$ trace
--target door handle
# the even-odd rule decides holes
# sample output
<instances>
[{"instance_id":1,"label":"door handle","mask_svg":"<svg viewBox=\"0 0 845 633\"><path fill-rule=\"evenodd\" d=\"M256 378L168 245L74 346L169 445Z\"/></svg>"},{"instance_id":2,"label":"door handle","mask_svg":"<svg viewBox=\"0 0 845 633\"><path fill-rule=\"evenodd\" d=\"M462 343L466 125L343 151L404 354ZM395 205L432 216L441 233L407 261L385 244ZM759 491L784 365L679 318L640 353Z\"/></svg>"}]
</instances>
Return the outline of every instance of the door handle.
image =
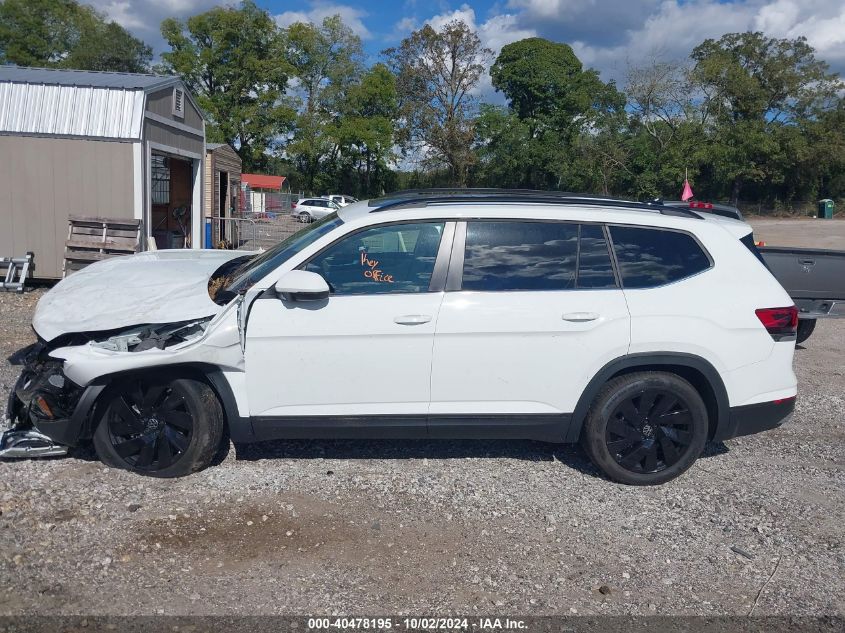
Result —
<instances>
[{"instance_id":1,"label":"door handle","mask_svg":"<svg viewBox=\"0 0 845 633\"><path fill-rule=\"evenodd\" d=\"M566 321L573 322L586 322L593 321L598 319L600 315L598 313L590 312L573 312L569 313L562 314L562 319Z\"/></svg>"},{"instance_id":2,"label":"door handle","mask_svg":"<svg viewBox=\"0 0 845 633\"><path fill-rule=\"evenodd\" d=\"M405 325L418 325L430 322L432 318L430 315L405 315L401 316L394 317L394 322L398 324Z\"/></svg>"}]
</instances>

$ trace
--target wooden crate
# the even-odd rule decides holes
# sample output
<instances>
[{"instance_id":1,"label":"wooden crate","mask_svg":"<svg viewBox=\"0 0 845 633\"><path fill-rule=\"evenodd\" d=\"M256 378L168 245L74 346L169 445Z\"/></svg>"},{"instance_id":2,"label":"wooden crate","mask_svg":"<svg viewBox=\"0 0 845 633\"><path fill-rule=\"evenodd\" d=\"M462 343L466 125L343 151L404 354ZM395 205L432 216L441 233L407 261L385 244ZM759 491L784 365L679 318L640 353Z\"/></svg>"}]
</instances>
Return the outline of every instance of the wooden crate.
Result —
<instances>
[{"instance_id":1,"label":"wooden crate","mask_svg":"<svg viewBox=\"0 0 845 633\"><path fill-rule=\"evenodd\" d=\"M96 261L138 252L140 245L140 220L131 220L76 216L70 216L68 223L68 234L65 246L63 277Z\"/></svg>"}]
</instances>

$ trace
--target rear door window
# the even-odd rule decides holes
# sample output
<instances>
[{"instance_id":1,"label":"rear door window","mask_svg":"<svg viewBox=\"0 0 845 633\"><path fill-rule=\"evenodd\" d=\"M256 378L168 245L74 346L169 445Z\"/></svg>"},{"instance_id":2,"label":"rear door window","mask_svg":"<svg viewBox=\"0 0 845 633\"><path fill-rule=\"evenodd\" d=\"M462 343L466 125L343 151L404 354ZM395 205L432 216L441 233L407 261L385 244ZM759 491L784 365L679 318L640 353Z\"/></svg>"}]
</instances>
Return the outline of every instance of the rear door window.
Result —
<instances>
[{"instance_id":1,"label":"rear door window","mask_svg":"<svg viewBox=\"0 0 845 633\"><path fill-rule=\"evenodd\" d=\"M578 249L578 224L558 222L477 221L467 223L462 290L483 291L540 290L559 290L574 289L576 284L576 265Z\"/></svg>"},{"instance_id":2,"label":"rear door window","mask_svg":"<svg viewBox=\"0 0 845 633\"><path fill-rule=\"evenodd\" d=\"M682 232L643 227L623 226L610 226L610 232L622 282L624 288L648 288L660 286L686 278L707 270L711 265L710 259L695 239L690 235Z\"/></svg>"}]
</instances>

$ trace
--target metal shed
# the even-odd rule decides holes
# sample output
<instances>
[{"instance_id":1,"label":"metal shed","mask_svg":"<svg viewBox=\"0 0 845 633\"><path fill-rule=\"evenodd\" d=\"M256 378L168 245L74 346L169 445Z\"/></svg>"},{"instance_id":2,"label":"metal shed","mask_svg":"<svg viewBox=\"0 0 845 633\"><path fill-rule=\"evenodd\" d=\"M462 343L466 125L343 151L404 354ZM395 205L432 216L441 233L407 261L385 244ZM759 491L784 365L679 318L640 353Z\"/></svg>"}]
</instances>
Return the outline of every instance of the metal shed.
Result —
<instances>
[{"instance_id":1,"label":"metal shed","mask_svg":"<svg viewBox=\"0 0 845 633\"><path fill-rule=\"evenodd\" d=\"M159 248L202 246L205 127L201 111L179 77L154 75L31 68L0 65L0 185L0 255L35 252L35 277L60 278L68 216L75 215L142 220L142 248L148 248L152 236Z\"/></svg>"}]
</instances>

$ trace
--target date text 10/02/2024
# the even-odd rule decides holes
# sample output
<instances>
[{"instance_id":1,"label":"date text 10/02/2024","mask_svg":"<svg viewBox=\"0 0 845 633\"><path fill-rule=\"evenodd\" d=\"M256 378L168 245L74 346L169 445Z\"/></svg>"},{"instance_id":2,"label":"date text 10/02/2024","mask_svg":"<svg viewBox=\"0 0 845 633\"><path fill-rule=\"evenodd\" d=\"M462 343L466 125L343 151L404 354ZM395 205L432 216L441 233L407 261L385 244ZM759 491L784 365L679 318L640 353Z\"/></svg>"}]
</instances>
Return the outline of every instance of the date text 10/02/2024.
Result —
<instances>
[{"instance_id":1,"label":"date text 10/02/2024","mask_svg":"<svg viewBox=\"0 0 845 633\"><path fill-rule=\"evenodd\" d=\"M477 618L455 617L406 617L402 618L380 617L376 618L334 617L332 618L309 618L307 624L307 630L371 630L375 631L406 630L414 631L425 630L480 631L513 630L518 631L527 629L527 624L524 620L507 618L485 617Z\"/></svg>"}]
</instances>

